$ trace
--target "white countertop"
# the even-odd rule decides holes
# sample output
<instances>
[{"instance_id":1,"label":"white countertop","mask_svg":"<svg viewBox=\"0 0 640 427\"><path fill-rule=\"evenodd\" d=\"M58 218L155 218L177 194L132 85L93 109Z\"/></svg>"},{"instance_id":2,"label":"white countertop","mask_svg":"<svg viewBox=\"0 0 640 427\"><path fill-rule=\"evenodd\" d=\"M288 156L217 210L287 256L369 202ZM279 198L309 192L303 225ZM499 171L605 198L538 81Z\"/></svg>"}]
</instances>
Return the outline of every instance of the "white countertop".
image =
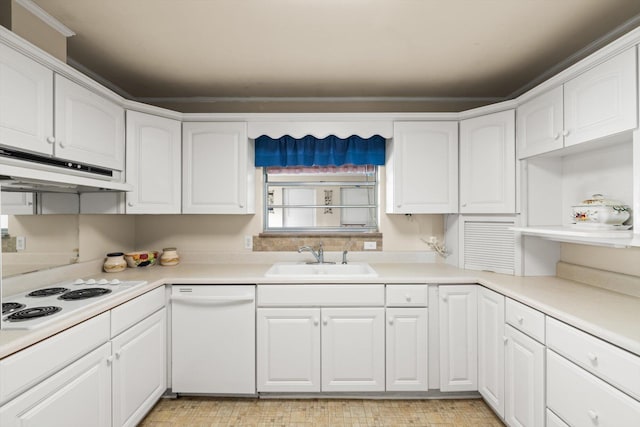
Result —
<instances>
[{"instance_id":1,"label":"white countertop","mask_svg":"<svg viewBox=\"0 0 640 427\"><path fill-rule=\"evenodd\" d=\"M444 264L418 263L371 263L379 277L356 280L313 280L305 278L304 283L386 283L449 284L477 283L530 306L640 356L640 299L622 294L554 277L522 277L459 269ZM117 278L121 280L147 280L147 284L111 297L104 298L103 303L70 318L56 322L45 328L34 330L14 330L0 331L0 358L3 358L136 297L150 290L166 284L237 284L302 283L297 281L269 278L264 278L264 273L270 268L271 264L198 264L184 263L173 267L152 266L148 268L128 269L124 272L91 277Z\"/></svg>"}]
</instances>

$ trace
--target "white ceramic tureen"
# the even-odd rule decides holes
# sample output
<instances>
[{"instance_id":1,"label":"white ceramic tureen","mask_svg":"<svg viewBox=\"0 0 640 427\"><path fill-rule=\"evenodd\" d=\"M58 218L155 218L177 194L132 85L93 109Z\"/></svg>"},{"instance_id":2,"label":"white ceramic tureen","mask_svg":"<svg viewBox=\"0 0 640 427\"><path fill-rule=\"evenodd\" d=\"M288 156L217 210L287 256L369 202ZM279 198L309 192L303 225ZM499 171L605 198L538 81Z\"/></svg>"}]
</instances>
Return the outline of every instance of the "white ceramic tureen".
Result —
<instances>
[{"instance_id":1,"label":"white ceramic tureen","mask_svg":"<svg viewBox=\"0 0 640 427\"><path fill-rule=\"evenodd\" d=\"M622 224L630 218L630 211L629 207L620 201L608 199L601 194L594 194L592 198L584 200L578 205L572 207L572 222L577 225L582 226L588 226L596 228L630 228L630 226L625 226Z\"/></svg>"}]
</instances>

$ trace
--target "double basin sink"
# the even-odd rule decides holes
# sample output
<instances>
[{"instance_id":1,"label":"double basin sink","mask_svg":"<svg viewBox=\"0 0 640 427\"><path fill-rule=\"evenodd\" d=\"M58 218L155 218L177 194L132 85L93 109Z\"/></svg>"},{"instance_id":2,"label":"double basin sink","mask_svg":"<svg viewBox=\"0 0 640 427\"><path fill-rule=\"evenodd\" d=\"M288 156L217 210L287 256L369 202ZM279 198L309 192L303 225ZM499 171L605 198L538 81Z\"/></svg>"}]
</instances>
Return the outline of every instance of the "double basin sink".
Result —
<instances>
[{"instance_id":1,"label":"double basin sink","mask_svg":"<svg viewBox=\"0 0 640 427\"><path fill-rule=\"evenodd\" d=\"M333 264L325 263L321 264L291 263L276 263L265 273L265 277L298 278L358 278L377 277L378 275L374 269L369 264L356 262L347 264Z\"/></svg>"}]
</instances>

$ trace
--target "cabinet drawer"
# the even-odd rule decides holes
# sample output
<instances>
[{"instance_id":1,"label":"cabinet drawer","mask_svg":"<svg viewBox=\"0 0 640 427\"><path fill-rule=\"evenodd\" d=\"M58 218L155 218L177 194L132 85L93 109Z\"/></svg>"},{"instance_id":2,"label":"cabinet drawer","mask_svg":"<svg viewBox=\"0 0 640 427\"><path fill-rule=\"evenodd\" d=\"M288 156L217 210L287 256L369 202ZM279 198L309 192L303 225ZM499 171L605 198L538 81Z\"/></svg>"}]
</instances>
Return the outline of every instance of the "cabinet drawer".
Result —
<instances>
[{"instance_id":1,"label":"cabinet drawer","mask_svg":"<svg viewBox=\"0 0 640 427\"><path fill-rule=\"evenodd\" d=\"M428 300L428 285L387 285L386 290L386 296L387 306L394 307L426 307Z\"/></svg>"},{"instance_id":2,"label":"cabinet drawer","mask_svg":"<svg viewBox=\"0 0 640 427\"><path fill-rule=\"evenodd\" d=\"M548 408L546 411L546 426L549 427L570 427L556 415L551 411Z\"/></svg>"},{"instance_id":3,"label":"cabinet drawer","mask_svg":"<svg viewBox=\"0 0 640 427\"><path fill-rule=\"evenodd\" d=\"M311 306L315 307L322 306L384 306L384 285L263 285L258 287L258 305L264 307L286 307L295 306L300 307Z\"/></svg>"},{"instance_id":4,"label":"cabinet drawer","mask_svg":"<svg viewBox=\"0 0 640 427\"><path fill-rule=\"evenodd\" d=\"M547 346L572 361L588 371L629 394L633 397L640 400L640 357L621 349L552 318L547 318Z\"/></svg>"},{"instance_id":5,"label":"cabinet drawer","mask_svg":"<svg viewBox=\"0 0 640 427\"><path fill-rule=\"evenodd\" d=\"M145 318L159 309L165 306L165 287L161 286L111 310L111 337L114 337Z\"/></svg>"},{"instance_id":6,"label":"cabinet drawer","mask_svg":"<svg viewBox=\"0 0 640 427\"><path fill-rule=\"evenodd\" d=\"M508 298L506 300L506 311L505 318L506 322L517 329L542 343L545 343L545 329L544 314L525 305Z\"/></svg>"},{"instance_id":7,"label":"cabinet drawer","mask_svg":"<svg viewBox=\"0 0 640 427\"><path fill-rule=\"evenodd\" d=\"M33 386L109 340L109 313L104 313L78 325L6 358L0 361L0 405Z\"/></svg>"},{"instance_id":8,"label":"cabinet drawer","mask_svg":"<svg viewBox=\"0 0 640 427\"><path fill-rule=\"evenodd\" d=\"M579 367L563 357L547 349L547 406L568 424L572 426L636 426L640 417L640 403Z\"/></svg>"}]
</instances>

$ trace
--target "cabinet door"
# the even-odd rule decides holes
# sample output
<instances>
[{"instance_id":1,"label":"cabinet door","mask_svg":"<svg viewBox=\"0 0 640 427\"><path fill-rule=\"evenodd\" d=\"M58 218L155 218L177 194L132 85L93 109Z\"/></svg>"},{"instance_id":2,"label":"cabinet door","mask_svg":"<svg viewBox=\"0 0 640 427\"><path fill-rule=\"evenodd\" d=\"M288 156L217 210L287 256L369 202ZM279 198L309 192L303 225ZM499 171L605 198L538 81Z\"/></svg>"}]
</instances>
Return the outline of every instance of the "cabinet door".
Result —
<instances>
[{"instance_id":1,"label":"cabinet door","mask_svg":"<svg viewBox=\"0 0 640 427\"><path fill-rule=\"evenodd\" d=\"M23 192L11 192L1 191L0 210L3 215L32 215L36 213L35 198L33 193Z\"/></svg>"},{"instance_id":2,"label":"cabinet door","mask_svg":"<svg viewBox=\"0 0 640 427\"><path fill-rule=\"evenodd\" d=\"M505 297L480 286L478 294L478 390L485 400L499 416L504 417L504 380L505 358L505 338L504 334L505 316Z\"/></svg>"},{"instance_id":3,"label":"cabinet door","mask_svg":"<svg viewBox=\"0 0 640 427\"><path fill-rule=\"evenodd\" d=\"M466 120L460 121L460 213L515 213L515 117L514 110L501 112Z\"/></svg>"},{"instance_id":4,"label":"cabinet door","mask_svg":"<svg viewBox=\"0 0 640 427\"><path fill-rule=\"evenodd\" d=\"M517 124L518 158L521 159L563 148L564 144L563 128L563 87L559 86L519 106L517 110Z\"/></svg>"},{"instance_id":5,"label":"cabinet door","mask_svg":"<svg viewBox=\"0 0 640 427\"><path fill-rule=\"evenodd\" d=\"M181 122L133 111L127 111L126 152L126 172L127 182L133 185L133 191L126 193L127 205L126 209L127 213L169 214L181 212Z\"/></svg>"},{"instance_id":6,"label":"cabinet door","mask_svg":"<svg viewBox=\"0 0 640 427\"><path fill-rule=\"evenodd\" d=\"M322 391L337 391L348 392L371 391L385 391L385 341L384 308L322 308Z\"/></svg>"},{"instance_id":7,"label":"cabinet door","mask_svg":"<svg viewBox=\"0 0 640 427\"><path fill-rule=\"evenodd\" d=\"M564 85L565 109L565 146L569 146L615 134L627 130L636 128L638 119L637 100L638 93L637 86L636 47L633 47L571 80Z\"/></svg>"},{"instance_id":8,"label":"cabinet door","mask_svg":"<svg viewBox=\"0 0 640 427\"><path fill-rule=\"evenodd\" d=\"M505 373L505 422L510 426L521 426L525 427L544 426L545 411L544 390L544 346L508 325L505 325L505 335L507 339Z\"/></svg>"},{"instance_id":9,"label":"cabinet door","mask_svg":"<svg viewBox=\"0 0 640 427\"><path fill-rule=\"evenodd\" d=\"M428 391L427 341L428 337L427 318L428 313L426 308L387 308L386 347L386 390L393 391Z\"/></svg>"},{"instance_id":10,"label":"cabinet door","mask_svg":"<svg viewBox=\"0 0 640 427\"><path fill-rule=\"evenodd\" d=\"M124 108L59 75L55 75L55 125L56 135L55 156L64 159L121 171L124 170L125 141L124 136Z\"/></svg>"},{"instance_id":11,"label":"cabinet door","mask_svg":"<svg viewBox=\"0 0 640 427\"><path fill-rule=\"evenodd\" d=\"M317 392L321 391L320 382L320 308L257 309L257 391L262 392Z\"/></svg>"},{"instance_id":12,"label":"cabinet door","mask_svg":"<svg viewBox=\"0 0 640 427\"><path fill-rule=\"evenodd\" d=\"M386 168L387 188L387 213L454 213L458 211L458 122L394 122L394 138L388 145Z\"/></svg>"},{"instance_id":13,"label":"cabinet door","mask_svg":"<svg viewBox=\"0 0 640 427\"><path fill-rule=\"evenodd\" d=\"M439 311L440 365L440 388L442 392L457 391L472 391L478 389L477 384L477 285L452 285L450 286L439 286Z\"/></svg>"},{"instance_id":14,"label":"cabinet door","mask_svg":"<svg viewBox=\"0 0 640 427\"><path fill-rule=\"evenodd\" d=\"M255 213L255 170L253 158L254 150L247 136L246 123L218 123L183 123L183 213L236 214Z\"/></svg>"},{"instance_id":15,"label":"cabinet door","mask_svg":"<svg viewBox=\"0 0 640 427\"><path fill-rule=\"evenodd\" d=\"M23 393L0 408L0 425L5 427L40 426L85 426L112 427L111 408L111 368L110 363L111 345L107 343Z\"/></svg>"},{"instance_id":16,"label":"cabinet door","mask_svg":"<svg viewBox=\"0 0 640 427\"><path fill-rule=\"evenodd\" d=\"M162 309L116 337L112 342L112 348L114 359L112 375L113 393L113 418L115 426L136 426L166 390L166 309Z\"/></svg>"},{"instance_id":17,"label":"cabinet door","mask_svg":"<svg viewBox=\"0 0 640 427\"><path fill-rule=\"evenodd\" d=\"M45 67L4 45L0 44L0 144L42 154L51 155L53 151L51 144L53 140L53 72Z\"/></svg>"}]
</instances>

